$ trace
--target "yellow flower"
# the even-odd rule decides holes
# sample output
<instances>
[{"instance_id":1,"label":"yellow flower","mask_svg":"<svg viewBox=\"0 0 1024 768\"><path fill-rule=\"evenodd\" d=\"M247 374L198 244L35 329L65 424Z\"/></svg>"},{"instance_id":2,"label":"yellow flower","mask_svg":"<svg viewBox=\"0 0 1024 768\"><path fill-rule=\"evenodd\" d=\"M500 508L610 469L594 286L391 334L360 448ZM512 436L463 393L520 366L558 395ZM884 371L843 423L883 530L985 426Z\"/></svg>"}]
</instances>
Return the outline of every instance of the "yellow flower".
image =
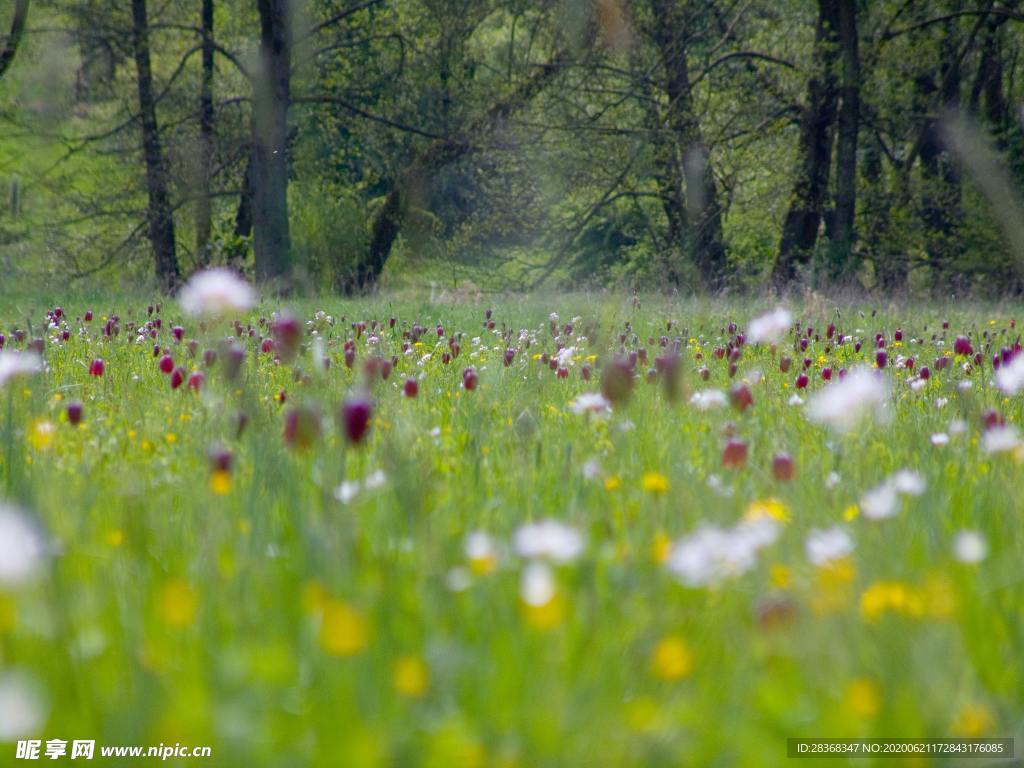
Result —
<instances>
[{"instance_id":1,"label":"yellow flower","mask_svg":"<svg viewBox=\"0 0 1024 768\"><path fill-rule=\"evenodd\" d=\"M772 585L777 589L784 590L789 589L792 585L792 570L787 566L780 564L773 564L769 570L769 578Z\"/></svg>"},{"instance_id":2,"label":"yellow flower","mask_svg":"<svg viewBox=\"0 0 1024 768\"><path fill-rule=\"evenodd\" d=\"M995 726L995 719L988 707L981 703L971 702L962 707L953 722L952 729L955 734L966 737L977 738L991 732Z\"/></svg>"},{"instance_id":3,"label":"yellow flower","mask_svg":"<svg viewBox=\"0 0 1024 768\"><path fill-rule=\"evenodd\" d=\"M660 473L651 471L644 474L642 481L642 486L645 491L657 494L664 494L668 489L669 485L667 477Z\"/></svg>"},{"instance_id":4,"label":"yellow flower","mask_svg":"<svg viewBox=\"0 0 1024 768\"><path fill-rule=\"evenodd\" d=\"M857 678L850 681L845 690L843 698L846 708L855 715L864 718L874 717L881 709L881 694L876 683L870 679L862 678Z\"/></svg>"},{"instance_id":5,"label":"yellow flower","mask_svg":"<svg viewBox=\"0 0 1024 768\"><path fill-rule=\"evenodd\" d=\"M358 654L367 646L369 632L367 622L360 612L343 601L329 600L323 607L322 618L319 635L319 641L322 648L330 654L338 656L350 656Z\"/></svg>"},{"instance_id":6,"label":"yellow flower","mask_svg":"<svg viewBox=\"0 0 1024 768\"><path fill-rule=\"evenodd\" d=\"M169 431L165 437L166 442L169 444L173 444L177 442L177 437L175 433Z\"/></svg>"},{"instance_id":7,"label":"yellow flower","mask_svg":"<svg viewBox=\"0 0 1024 768\"><path fill-rule=\"evenodd\" d=\"M672 542L668 535L662 531L658 531L655 535L651 548L651 557L654 563L661 564L665 562L671 551Z\"/></svg>"},{"instance_id":8,"label":"yellow flower","mask_svg":"<svg viewBox=\"0 0 1024 768\"><path fill-rule=\"evenodd\" d=\"M786 523L790 521L790 514L788 509L784 503L777 499L773 498L753 501L747 508L744 517L748 520L772 519L779 522Z\"/></svg>"},{"instance_id":9,"label":"yellow flower","mask_svg":"<svg viewBox=\"0 0 1024 768\"><path fill-rule=\"evenodd\" d=\"M219 469L212 472L210 478L210 489L214 494L222 496L230 492L232 485L231 473L227 470Z\"/></svg>"},{"instance_id":10,"label":"yellow flower","mask_svg":"<svg viewBox=\"0 0 1024 768\"><path fill-rule=\"evenodd\" d=\"M539 630L551 630L561 623L565 608L564 601L560 594L556 593L553 597L544 604L536 605L521 601L523 617L527 624Z\"/></svg>"},{"instance_id":11,"label":"yellow flower","mask_svg":"<svg viewBox=\"0 0 1024 768\"><path fill-rule=\"evenodd\" d=\"M831 614L841 610L851 596L851 586L857 572L851 557L844 557L830 562L816 569L815 592L812 599L812 607L819 615L826 614Z\"/></svg>"},{"instance_id":12,"label":"yellow flower","mask_svg":"<svg viewBox=\"0 0 1024 768\"><path fill-rule=\"evenodd\" d=\"M395 663L393 670L393 684L395 689L399 694L408 698L420 698L425 694L429 686L429 669L424 661L417 656L411 655L401 656Z\"/></svg>"},{"instance_id":13,"label":"yellow flower","mask_svg":"<svg viewBox=\"0 0 1024 768\"><path fill-rule=\"evenodd\" d=\"M160 617L168 626L175 628L183 628L192 624L195 619L198 607L198 596L187 583L180 579L173 579L165 584L160 591L157 603Z\"/></svg>"},{"instance_id":14,"label":"yellow flower","mask_svg":"<svg viewBox=\"0 0 1024 768\"><path fill-rule=\"evenodd\" d=\"M121 529L115 528L107 531L104 536L104 540L107 545L113 548L119 547L123 544L124 538L124 534Z\"/></svg>"},{"instance_id":15,"label":"yellow flower","mask_svg":"<svg viewBox=\"0 0 1024 768\"><path fill-rule=\"evenodd\" d=\"M918 592L908 585L898 582L878 581L871 585L861 596L861 614L868 621L875 621L888 612L913 618L921 616L924 611L924 604Z\"/></svg>"},{"instance_id":16,"label":"yellow flower","mask_svg":"<svg viewBox=\"0 0 1024 768\"><path fill-rule=\"evenodd\" d=\"M651 673L657 678L667 681L677 681L686 677L692 669L693 663L691 651L683 640L677 636L668 636L660 641L655 647L651 657L650 664Z\"/></svg>"},{"instance_id":17,"label":"yellow flower","mask_svg":"<svg viewBox=\"0 0 1024 768\"><path fill-rule=\"evenodd\" d=\"M56 428L52 422L44 419L41 419L34 422L29 431L29 435L28 439L33 448L40 451L45 451L49 449L55 436Z\"/></svg>"},{"instance_id":18,"label":"yellow flower","mask_svg":"<svg viewBox=\"0 0 1024 768\"><path fill-rule=\"evenodd\" d=\"M859 516L859 509L858 505L854 503L849 505L845 508L843 512L843 516L844 520L849 521L853 520Z\"/></svg>"},{"instance_id":19,"label":"yellow flower","mask_svg":"<svg viewBox=\"0 0 1024 768\"><path fill-rule=\"evenodd\" d=\"M604 484L606 491L613 491L620 487L621 483L620 478L616 475L612 475L605 479Z\"/></svg>"}]
</instances>

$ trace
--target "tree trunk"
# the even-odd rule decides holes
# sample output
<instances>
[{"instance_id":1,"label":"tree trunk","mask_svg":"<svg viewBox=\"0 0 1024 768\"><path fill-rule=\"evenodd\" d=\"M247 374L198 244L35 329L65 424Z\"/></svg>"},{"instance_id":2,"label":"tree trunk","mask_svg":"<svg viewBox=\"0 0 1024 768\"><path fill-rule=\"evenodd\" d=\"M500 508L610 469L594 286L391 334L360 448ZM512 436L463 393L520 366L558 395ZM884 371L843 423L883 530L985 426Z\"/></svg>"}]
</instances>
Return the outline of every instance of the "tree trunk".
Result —
<instances>
[{"instance_id":1,"label":"tree trunk","mask_svg":"<svg viewBox=\"0 0 1024 768\"><path fill-rule=\"evenodd\" d=\"M142 132L142 145L145 163L148 198L147 218L148 234L154 253L156 279L164 289L173 290L181 277L177 260L173 215L169 198L167 172L162 150L154 99L148 34L149 28L147 16L146 0L132 0L133 25L132 36L134 54L136 65L140 120Z\"/></svg>"},{"instance_id":2,"label":"tree trunk","mask_svg":"<svg viewBox=\"0 0 1024 768\"><path fill-rule=\"evenodd\" d=\"M480 137L494 132L509 115L527 104L558 74L569 59L567 51L563 49L508 95L494 104L479 118L471 122L458 137L434 140L399 174L383 205L374 216L370 246L365 257L354 266L350 280L342 289L350 291L366 291L373 288L382 272L412 202L422 196L421 191L434 175L450 163L471 153L476 149Z\"/></svg>"},{"instance_id":3,"label":"tree trunk","mask_svg":"<svg viewBox=\"0 0 1024 768\"><path fill-rule=\"evenodd\" d=\"M833 125L836 116L837 86L835 67L838 49L838 17L837 0L820 0L814 56L814 71L808 82L806 103L801 111L797 174L790 205L784 223L779 252L774 266L772 280L777 287L783 288L795 278L797 265L807 261L816 243L827 196Z\"/></svg>"},{"instance_id":4,"label":"tree trunk","mask_svg":"<svg viewBox=\"0 0 1024 768\"><path fill-rule=\"evenodd\" d=\"M287 193L289 172L287 123L290 102L291 40L291 0L257 0L261 26L260 59L255 79L252 124L253 153L252 158L253 226L256 278L262 282L277 281L279 289L286 291L291 287L291 256Z\"/></svg>"},{"instance_id":5,"label":"tree trunk","mask_svg":"<svg viewBox=\"0 0 1024 768\"><path fill-rule=\"evenodd\" d=\"M10 66L13 60L24 34L29 8L29 0L16 0L10 33L0 51L0 77L2 77Z\"/></svg>"},{"instance_id":6,"label":"tree trunk","mask_svg":"<svg viewBox=\"0 0 1024 768\"><path fill-rule=\"evenodd\" d=\"M935 70L922 74L917 78L916 87L922 102L930 105L922 123L920 145L921 175L921 217L926 229L925 246L932 272L932 283L936 290L944 292L957 272L956 264L963 250L959 230L963 217L960 180L952 157L945 146L943 131L943 114L958 109L960 102L961 71L954 26L947 23L939 52L940 60Z\"/></svg>"},{"instance_id":7,"label":"tree trunk","mask_svg":"<svg viewBox=\"0 0 1024 768\"><path fill-rule=\"evenodd\" d=\"M196 244L197 261L202 265L208 264L210 258L209 247L212 230L211 173L213 157L214 111L213 99L214 53L213 37L214 33L214 0L202 0L201 11L202 51L202 65L199 101L199 145L200 165L198 177L200 186L195 212Z\"/></svg>"},{"instance_id":8,"label":"tree trunk","mask_svg":"<svg viewBox=\"0 0 1024 768\"><path fill-rule=\"evenodd\" d=\"M838 27L842 64L836 155L836 205L831 265L833 278L848 279L856 270L853 256L857 179L857 152L860 115L860 66L856 9L857 0L839 0L838 17Z\"/></svg>"},{"instance_id":9,"label":"tree trunk","mask_svg":"<svg viewBox=\"0 0 1024 768\"><path fill-rule=\"evenodd\" d=\"M660 53L665 77L664 84L668 103L664 119L677 146L675 157L682 162L682 174L686 182L686 203L685 220L687 254L700 273L705 288L714 291L723 287L726 275L726 254L717 186L693 101L684 35L689 34L687 21L677 0L653 0L652 5L654 20L652 35Z\"/></svg>"}]
</instances>

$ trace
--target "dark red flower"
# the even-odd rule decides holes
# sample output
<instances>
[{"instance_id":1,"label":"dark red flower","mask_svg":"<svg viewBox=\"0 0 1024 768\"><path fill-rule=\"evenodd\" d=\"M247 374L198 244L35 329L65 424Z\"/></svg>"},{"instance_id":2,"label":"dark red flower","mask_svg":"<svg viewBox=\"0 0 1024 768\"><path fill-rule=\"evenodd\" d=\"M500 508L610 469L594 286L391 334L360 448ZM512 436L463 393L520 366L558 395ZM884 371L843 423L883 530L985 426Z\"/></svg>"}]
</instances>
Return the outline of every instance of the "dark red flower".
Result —
<instances>
[{"instance_id":1,"label":"dark red flower","mask_svg":"<svg viewBox=\"0 0 1024 768\"><path fill-rule=\"evenodd\" d=\"M366 396L357 394L351 396L343 403L339 412L338 422L341 429L349 443L354 445L362 443L369 429L372 412L372 404Z\"/></svg>"},{"instance_id":2,"label":"dark red flower","mask_svg":"<svg viewBox=\"0 0 1024 768\"><path fill-rule=\"evenodd\" d=\"M83 414L83 406L81 402L77 401L72 401L67 404L66 409L66 413L68 421L71 425L76 426L80 424Z\"/></svg>"},{"instance_id":3,"label":"dark red flower","mask_svg":"<svg viewBox=\"0 0 1024 768\"><path fill-rule=\"evenodd\" d=\"M97 358L92 361L89 370L89 376L102 377L105 371L105 364L103 359Z\"/></svg>"},{"instance_id":4,"label":"dark red flower","mask_svg":"<svg viewBox=\"0 0 1024 768\"><path fill-rule=\"evenodd\" d=\"M773 457L772 468L773 474L776 480L780 482L788 482L792 481L795 475L795 464L791 456L787 453L783 452L779 452Z\"/></svg>"}]
</instances>

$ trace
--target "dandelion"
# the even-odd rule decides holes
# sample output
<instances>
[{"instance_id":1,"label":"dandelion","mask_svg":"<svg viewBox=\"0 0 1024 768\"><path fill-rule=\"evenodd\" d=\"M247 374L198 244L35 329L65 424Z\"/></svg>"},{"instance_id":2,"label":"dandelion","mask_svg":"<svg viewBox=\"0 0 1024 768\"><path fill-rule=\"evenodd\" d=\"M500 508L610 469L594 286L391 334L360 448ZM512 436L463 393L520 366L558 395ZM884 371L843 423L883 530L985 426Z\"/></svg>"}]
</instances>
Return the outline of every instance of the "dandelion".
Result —
<instances>
[{"instance_id":1,"label":"dandelion","mask_svg":"<svg viewBox=\"0 0 1024 768\"><path fill-rule=\"evenodd\" d=\"M651 471L644 474L641 483L643 490L655 494L663 494L668 491L669 485L668 478L664 475L660 473Z\"/></svg>"},{"instance_id":2,"label":"dandelion","mask_svg":"<svg viewBox=\"0 0 1024 768\"><path fill-rule=\"evenodd\" d=\"M849 534L841 527L836 526L829 529L812 529L805 542L805 550L808 560L815 566L822 567L851 554L854 546Z\"/></svg>"},{"instance_id":3,"label":"dandelion","mask_svg":"<svg viewBox=\"0 0 1024 768\"><path fill-rule=\"evenodd\" d=\"M194 622L198 607L198 597L194 590L184 581L180 579L172 579L161 587L157 600L157 608L161 620L170 627L179 629L187 627Z\"/></svg>"},{"instance_id":4,"label":"dandelion","mask_svg":"<svg viewBox=\"0 0 1024 768\"><path fill-rule=\"evenodd\" d=\"M407 655L397 659L393 668L392 678L395 691L407 698L420 698L426 694L429 686L429 669L424 661L419 656Z\"/></svg>"},{"instance_id":5,"label":"dandelion","mask_svg":"<svg viewBox=\"0 0 1024 768\"><path fill-rule=\"evenodd\" d=\"M855 368L844 377L830 384L812 396L807 405L807 415L814 422L825 424L840 432L847 432L854 428L865 416L876 415L885 405L889 393L884 378L866 368Z\"/></svg>"},{"instance_id":6,"label":"dandelion","mask_svg":"<svg viewBox=\"0 0 1024 768\"><path fill-rule=\"evenodd\" d=\"M38 451L45 451L49 449L56 433L56 428L54 424L48 420L44 419L34 421L29 430L28 439L31 446Z\"/></svg>"},{"instance_id":7,"label":"dandelion","mask_svg":"<svg viewBox=\"0 0 1024 768\"><path fill-rule=\"evenodd\" d=\"M653 650L650 661L650 669L653 676L664 681L673 682L683 679L691 672L693 665L692 653L686 643L679 636L669 636L659 641Z\"/></svg>"},{"instance_id":8,"label":"dandelion","mask_svg":"<svg viewBox=\"0 0 1024 768\"><path fill-rule=\"evenodd\" d=\"M181 291L179 301L184 311L191 315L219 316L235 312L243 312L252 308L256 301L256 294L252 287L233 271L225 268L211 268L198 273L192 277Z\"/></svg>"},{"instance_id":9,"label":"dandelion","mask_svg":"<svg viewBox=\"0 0 1024 768\"><path fill-rule=\"evenodd\" d=\"M986 539L981 533L971 530L964 530L957 533L954 539L954 555L958 561L968 564L975 564L984 560L988 552L988 545Z\"/></svg>"},{"instance_id":10,"label":"dandelion","mask_svg":"<svg viewBox=\"0 0 1024 768\"><path fill-rule=\"evenodd\" d=\"M329 599L322 606L321 620L318 638L321 648L329 654L342 657L353 656L364 650L368 644L369 630L367 621L358 610L344 601Z\"/></svg>"},{"instance_id":11,"label":"dandelion","mask_svg":"<svg viewBox=\"0 0 1024 768\"><path fill-rule=\"evenodd\" d=\"M747 329L746 340L753 344L771 344L778 343L793 324L793 316L787 309L779 307L750 321Z\"/></svg>"},{"instance_id":12,"label":"dandelion","mask_svg":"<svg viewBox=\"0 0 1024 768\"><path fill-rule=\"evenodd\" d=\"M521 526L514 534L514 548L519 556L529 559L548 559L557 563L567 563L577 558L583 551L585 544L584 538L574 529L558 521L549 519Z\"/></svg>"},{"instance_id":13,"label":"dandelion","mask_svg":"<svg viewBox=\"0 0 1024 768\"><path fill-rule=\"evenodd\" d=\"M876 621L888 612L912 618L920 617L924 612L924 603L918 592L909 586L900 582L878 581L869 586L861 596L861 614L867 621Z\"/></svg>"},{"instance_id":14,"label":"dandelion","mask_svg":"<svg viewBox=\"0 0 1024 768\"><path fill-rule=\"evenodd\" d=\"M790 514L788 509L784 503L777 499L773 498L753 501L747 508L744 514L744 520L760 520L766 518L782 523L786 523L790 521Z\"/></svg>"},{"instance_id":15,"label":"dandelion","mask_svg":"<svg viewBox=\"0 0 1024 768\"><path fill-rule=\"evenodd\" d=\"M0 389L4 388L9 381L34 375L42 370L42 360L38 355L32 352L21 352L9 350L0 352Z\"/></svg>"}]
</instances>

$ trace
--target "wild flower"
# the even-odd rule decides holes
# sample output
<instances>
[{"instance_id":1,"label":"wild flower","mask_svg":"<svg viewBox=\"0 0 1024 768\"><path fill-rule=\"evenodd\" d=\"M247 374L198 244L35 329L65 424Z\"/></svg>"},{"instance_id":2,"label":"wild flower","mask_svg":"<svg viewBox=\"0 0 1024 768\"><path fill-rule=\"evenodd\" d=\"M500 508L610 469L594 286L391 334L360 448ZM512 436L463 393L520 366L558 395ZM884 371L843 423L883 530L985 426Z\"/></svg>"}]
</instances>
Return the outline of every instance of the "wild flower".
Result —
<instances>
[{"instance_id":1,"label":"wild flower","mask_svg":"<svg viewBox=\"0 0 1024 768\"><path fill-rule=\"evenodd\" d=\"M988 552L988 544L985 538L980 532L972 530L962 530L957 533L954 539L953 549L956 559L963 563L970 564L975 564L984 560Z\"/></svg>"},{"instance_id":2,"label":"wild flower","mask_svg":"<svg viewBox=\"0 0 1024 768\"><path fill-rule=\"evenodd\" d=\"M47 547L42 534L37 526L22 509L0 501L0 587L17 587L34 579L42 572L47 558Z\"/></svg>"},{"instance_id":3,"label":"wild flower","mask_svg":"<svg viewBox=\"0 0 1024 768\"><path fill-rule=\"evenodd\" d=\"M846 530L838 526L827 529L812 528L805 541L805 550L807 558L813 565L821 567L847 556L853 552L854 544Z\"/></svg>"},{"instance_id":4,"label":"wild flower","mask_svg":"<svg viewBox=\"0 0 1024 768\"><path fill-rule=\"evenodd\" d=\"M256 297L254 289L236 273L226 268L211 268L195 274L182 289L178 300L186 314L196 316L217 316L247 311L255 305Z\"/></svg>"},{"instance_id":5,"label":"wild flower","mask_svg":"<svg viewBox=\"0 0 1024 768\"><path fill-rule=\"evenodd\" d=\"M773 344L779 342L792 325L793 319L791 312L784 308L779 307L750 321L747 328L746 339L750 344Z\"/></svg>"},{"instance_id":6,"label":"wild flower","mask_svg":"<svg viewBox=\"0 0 1024 768\"><path fill-rule=\"evenodd\" d=\"M877 416L888 400L888 388L884 379L878 374L866 368L854 368L844 377L830 384L815 394L808 400L806 411L809 419L817 423L825 424L839 432L849 432L867 416Z\"/></svg>"},{"instance_id":7,"label":"wild flower","mask_svg":"<svg viewBox=\"0 0 1024 768\"><path fill-rule=\"evenodd\" d=\"M513 542L515 551L519 556L529 559L546 559L558 563L567 563L577 558L584 550L585 540L577 530L556 520L546 519L540 521L523 525L515 532Z\"/></svg>"}]
</instances>

